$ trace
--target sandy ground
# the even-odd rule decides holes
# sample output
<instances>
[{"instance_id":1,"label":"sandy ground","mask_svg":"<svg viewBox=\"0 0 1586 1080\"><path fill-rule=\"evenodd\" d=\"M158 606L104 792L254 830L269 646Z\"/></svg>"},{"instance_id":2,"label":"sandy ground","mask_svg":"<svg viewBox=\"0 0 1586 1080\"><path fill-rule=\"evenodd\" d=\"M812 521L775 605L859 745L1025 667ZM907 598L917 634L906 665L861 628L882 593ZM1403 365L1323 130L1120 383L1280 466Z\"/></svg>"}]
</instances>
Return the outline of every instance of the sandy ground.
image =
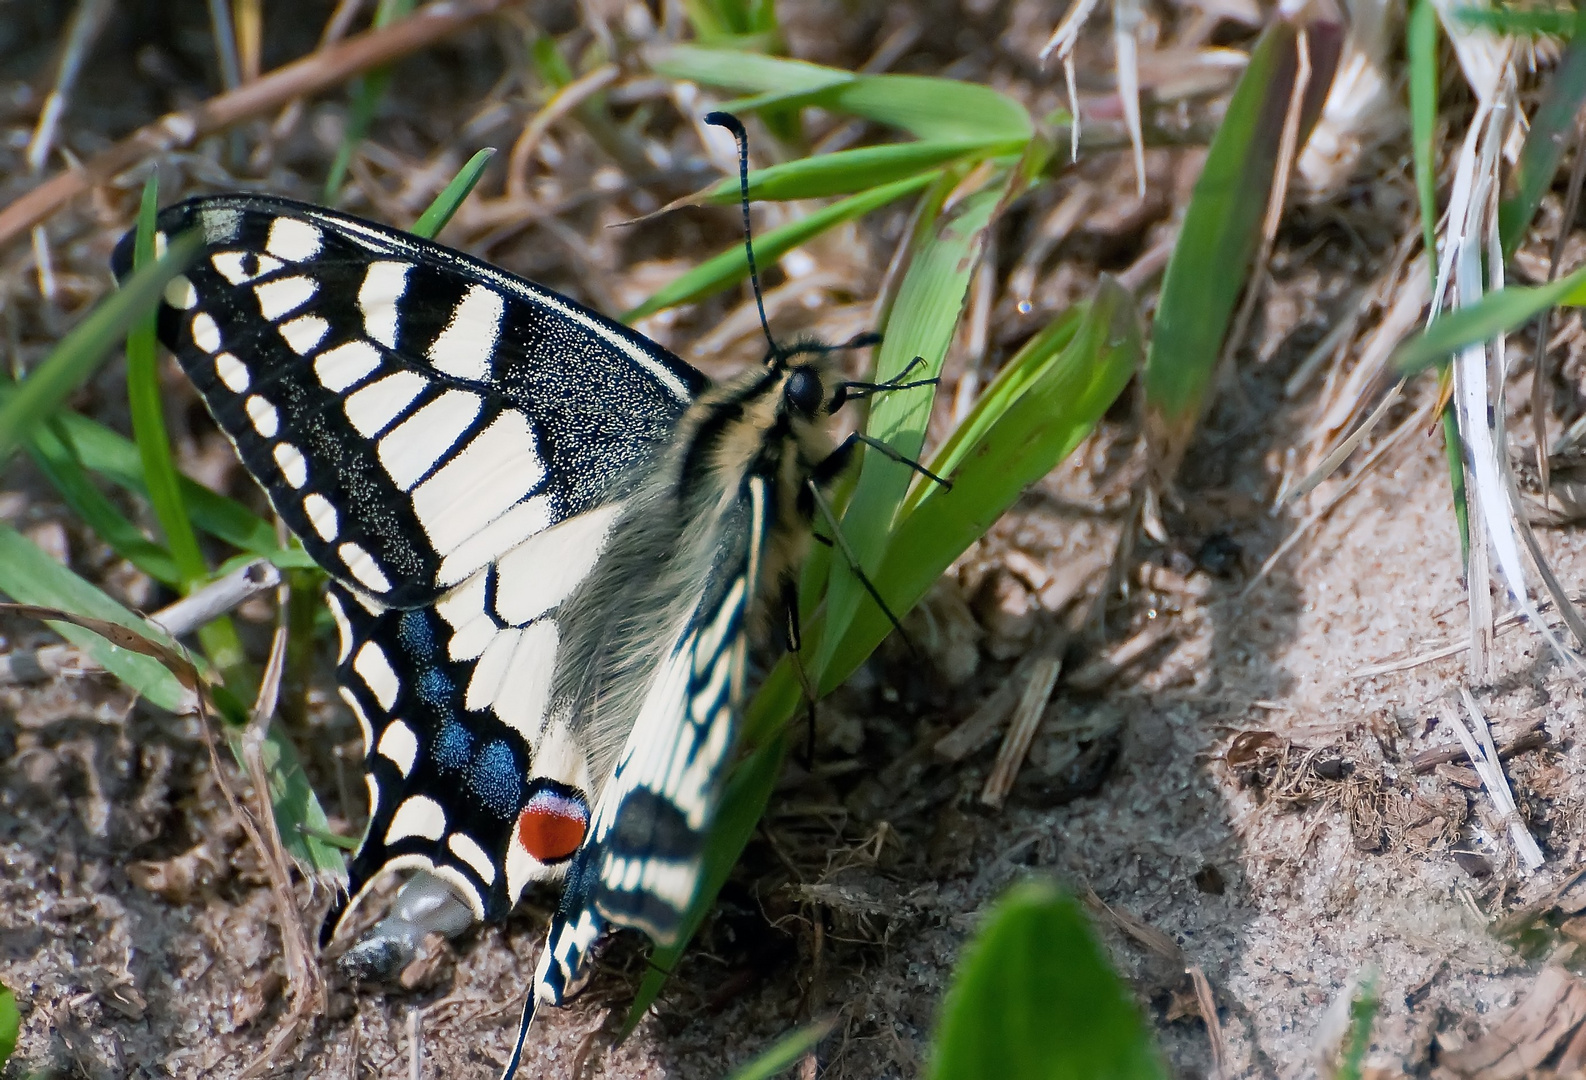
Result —
<instances>
[{"instance_id":1,"label":"sandy ground","mask_svg":"<svg viewBox=\"0 0 1586 1080\"><path fill-rule=\"evenodd\" d=\"M721 1077L798 1023L836 1017L818 1053L822 1077L919 1076L942 991L979 914L1014 880L1044 872L1096 897L1098 929L1152 1022L1175 1076L1213 1076L1213 1041L1184 968L1199 967L1215 995L1227 1076L1309 1076L1329 1011L1360 978L1373 980L1382 1002L1371 1059L1385 1074L1424 1074L1530 988L1573 908L1549 902L1528 934L1501 934L1498 920L1564 885L1580 856L1585 813L1579 684L1528 630L1499 636L1493 677L1473 695L1503 746L1539 724L1547 739L1507 762L1521 815L1547 859L1539 874L1521 874L1503 822L1460 764L1415 769L1415 755L1453 743L1438 702L1468 682L1461 655L1364 678L1362 669L1466 639L1469 630L1440 439L1415 433L1390 452L1257 584L1261 562L1352 469L1280 516L1267 513L1316 398L1282 396L1283 379L1388 261L1409 187L1395 176L1377 181L1374 211L1340 204L1296 210L1280 235L1271 290L1228 386L1162 512L1168 542L1137 541L1101 630L1072 634L1116 546L1139 460L1127 401L1070 463L1022 501L909 620L930 662L887 648L820 711L813 761L795 763L708 928L654 1011L622 1047L606 1048L643 970L643 949L619 942L587 995L537 1028L524 1076ZM93 677L0 689L0 974L25 1008L22 1043L7 1075L234 1077L261 1054L283 1018L281 940L260 866L221 801L195 724L135 705L117 685ZM349 988L332 972L329 1009L271 1075L366 1076L493 1077L505 1055L550 902L533 895L509 921L430 948L397 986ZM1127 155L1102 155L1012 214L996 236L1000 276L1010 278L1064 196L1087 188L1092 209L1036 266L1032 316L999 310L992 353L1005 356L1036 324L1144 251L1182 202L1199 158L1191 150L1150 154L1151 195L1136 200ZM798 54L850 62L912 25L901 68L989 78L1047 109L1057 92L1029 63L1053 16L1033 5L966 5L956 40L919 9L864 7L837 44L820 37L836 10L813 2L784 13ZM732 223L681 219L617 242L598 226L632 205L574 217L604 247L569 256L571 230L491 240L495 260L613 309L666 279L677 252L705 253L730 239ZM1060 682L1017 784L1000 810L979 801L997 739L952 762L932 749L1004 684L1023 685L1032 654L1069 639L1067 673L1144 631L1161 639L1119 675L1082 690ZM106 282L103 258L131 212L125 191L107 191L52 224L69 290L62 305L40 303L26 250L5 253L3 320L18 364L34 362ZM423 159L500 76L503 35L487 31L410 66L396 93L416 114L376 131L392 158ZM19 462L0 481L0 516L140 608L160 598L71 521L36 474ZM135 55L148 102L114 94L110 70L89 81L78 139L90 150L191 90L202 41ZM816 252L837 281L803 317L840 339L866 310L841 290L877 280L903 221L899 210ZM299 738L326 806L356 832L356 727L327 704ZM169 388L185 468L236 493L247 489L176 378ZM689 348L730 313L708 305L646 328L713 371L753 353L752 340L714 357ZM0 76L22 96L60 28L45 19L7 41ZM325 156L328 109L313 113L270 176L283 192L311 196L312 184L280 170ZM1586 582L1586 552L1577 533L1558 530L1542 540L1566 589ZM75 402L124 429L113 370ZM180 164L178 185L229 184L198 158ZM47 631L9 620L5 648L45 643ZM260 656L270 609L241 612ZM299 898L313 925L327 898L302 884ZM584 168L594 152L570 137L564 151Z\"/></svg>"}]
</instances>

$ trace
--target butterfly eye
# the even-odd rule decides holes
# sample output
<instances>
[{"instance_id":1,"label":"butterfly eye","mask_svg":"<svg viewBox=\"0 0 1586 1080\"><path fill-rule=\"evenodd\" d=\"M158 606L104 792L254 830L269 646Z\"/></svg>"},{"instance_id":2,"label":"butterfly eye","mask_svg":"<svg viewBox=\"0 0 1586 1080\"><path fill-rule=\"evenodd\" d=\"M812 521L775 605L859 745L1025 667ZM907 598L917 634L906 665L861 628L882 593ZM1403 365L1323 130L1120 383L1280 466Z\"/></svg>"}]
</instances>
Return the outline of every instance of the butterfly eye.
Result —
<instances>
[{"instance_id":1,"label":"butterfly eye","mask_svg":"<svg viewBox=\"0 0 1586 1080\"><path fill-rule=\"evenodd\" d=\"M813 418L821 406L823 395L823 390L819 376L814 370L808 367L801 367L793 370L789 375L784 388L784 397L788 404L799 413L808 418Z\"/></svg>"}]
</instances>

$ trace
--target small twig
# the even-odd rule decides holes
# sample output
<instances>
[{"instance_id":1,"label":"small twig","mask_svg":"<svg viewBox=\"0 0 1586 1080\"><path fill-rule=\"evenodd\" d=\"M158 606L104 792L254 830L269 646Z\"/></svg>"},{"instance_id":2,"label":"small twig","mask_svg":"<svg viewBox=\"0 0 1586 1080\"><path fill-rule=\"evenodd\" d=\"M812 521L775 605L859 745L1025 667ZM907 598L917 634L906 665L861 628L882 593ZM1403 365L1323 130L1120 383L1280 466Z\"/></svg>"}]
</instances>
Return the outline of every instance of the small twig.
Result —
<instances>
[{"instance_id":1,"label":"small twig","mask_svg":"<svg viewBox=\"0 0 1586 1080\"><path fill-rule=\"evenodd\" d=\"M1222 1080L1227 1076L1226 1063L1227 1057L1224 1037L1217 1011L1216 1001L1208 979L1199 965L1191 964L1185 968L1194 985L1198 1005L1207 1029L1210 1043L1213 1077L1217 1080Z\"/></svg>"},{"instance_id":2,"label":"small twig","mask_svg":"<svg viewBox=\"0 0 1586 1080\"><path fill-rule=\"evenodd\" d=\"M1460 696L1476 734L1467 728L1453 702L1446 698L1438 704L1439 717L1457 736L1481 779L1500 819L1508 829L1519 859L1527 872L1533 872L1542 866L1545 859L1518 812L1507 780L1500 765L1489 727L1469 691L1461 688Z\"/></svg>"},{"instance_id":3,"label":"small twig","mask_svg":"<svg viewBox=\"0 0 1586 1080\"><path fill-rule=\"evenodd\" d=\"M66 205L72 199L150 157L189 146L236 123L281 106L289 100L322 91L364 71L387 64L450 35L513 4L516 0L441 0L382 30L372 31L279 68L256 80L191 108L173 112L127 136L80 167L53 177L0 210L0 246L10 243Z\"/></svg>"},{"instance_id":4,"label":"small twig","mask_svg":"<svg viewBox=\"0 0 1586 1080\"><path fill-rule=\"evenodd\" d=\"M530 201L527 176L529 163L542 138L552 125L605 88L621 74L614 64L605 64L591 71L559 90L535 115L515 142L509 156L506 183L506 198L515 201Z\"/></svg>"},{"instance_id":5,"label":"small twig","mask_svg":"<svg viewBox=\"0 0 1586 1080\"><path fill-rule=\"evenodd\" d=\"M422 1010L411 1006L407 1011L407 1025L409 1080L422 1080L422 1046L420 1022Z\"/></svg>"},{"instance_id":6,"label":"small twig","mask_svg":"<svg viewBox=\"0 0 1586 1080\"><path fill-rule=\"evenodd\" d=\"M1065 685L1074 690L1091 691L1100 689L1142 656L1172 636L1173 628L1167 624L1167 619L1152 624L1105 654L1082 665L1065 680Z\"/></svg>"},{"instance_id":7,"label":"small twig","mask_svg":"<svg viewBox=\"0 0 1586 1080\"><path fill-rule=\"evenodd\" d=\"M1468 757L1468 753L1462 744L1448 744L1417 753L1411 759L1412 770L1417 774L1429 774L1440 764L1452 763ZM1500 760L1507 760L1519 754L1544 747L1548 744L1548 736L1544 730L1532 729L1521 734L1497 749L1497 755Z\"/></svg>"},{"instance_id":8,"label":"small twig","mask_svg":"<svg viewBox=\"0 0 1586 1080\"><path fill-rule=\"evenodd\" d=\"M259 592L275 587L279 581L279 571L265 560L258 560L226 575L148 617L148 621L158 625L173 637L185 636ZM74 645L56 644L33 650L19 650L0 656L0 685L37 682L65 675L85 675L99 672L103 669Z\"/></svg>"},{"instance_id":9,"label":"small twig","mask_svg":"<svg viewBox=\"0 0 1586 1080\"><path fill-rule=\"evenodd\" d=\"M992 740L1017 703L1019 691L1036 665L1051 657L1061 656L1067 639L1060 636L1058 640L1050 640L1025 655L1009 678L1001 682L964 721L937 741L931 749L940 761L957 762L978 751Z\"/></svg>"},{"instance_id":10,"label":"small twig","mask_svg":"<svg viewBox=\"0 0 1586 1080\"><path fill-rule=\"evenodd\" d=\"M1032 668L996 758L980 794L981 804L1000 809L1009 794L1042 718L1062 668L1062 661L1059 654L1041 657Z\"/></svg>"}]
</instances>

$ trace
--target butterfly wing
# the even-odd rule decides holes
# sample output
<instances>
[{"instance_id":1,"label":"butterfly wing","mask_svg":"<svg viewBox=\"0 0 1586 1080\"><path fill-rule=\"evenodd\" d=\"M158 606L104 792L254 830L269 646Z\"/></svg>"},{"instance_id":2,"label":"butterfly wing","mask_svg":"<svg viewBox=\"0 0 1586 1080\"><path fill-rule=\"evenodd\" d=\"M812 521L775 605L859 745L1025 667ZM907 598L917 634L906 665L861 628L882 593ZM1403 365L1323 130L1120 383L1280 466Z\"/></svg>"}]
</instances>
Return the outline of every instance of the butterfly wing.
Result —
<instances>
[{"instance_id":1,"label":"butterfly wing","mask_svg":"<svg viewBox=\"0 0 1586 1080\"><path fill-rule=\"evenodd\" d=\"M368 222L285 199L216 195L163 210L157 224L163 237L196 230L205 242L194 263L167 288L158 328L278 512L335 580L328 597L341 631L339 677L364 732L371 826L349 872L350 901L382 870L403 866L429 868L449 881L482 919L504 915L529 880L562 872L587 821L592 788L575 735L545 716L558 647L557 610L594 563L626 497L656 459L704 380L695 370L641 336L557 295L454 251ZM117 246L112 265L121 278L131 270L131 236ZM322 935L328 939L347 910L346 901L333 907ZM521 816L525 805L539 807L529 833Z\"/></svg>"}]
</instances>

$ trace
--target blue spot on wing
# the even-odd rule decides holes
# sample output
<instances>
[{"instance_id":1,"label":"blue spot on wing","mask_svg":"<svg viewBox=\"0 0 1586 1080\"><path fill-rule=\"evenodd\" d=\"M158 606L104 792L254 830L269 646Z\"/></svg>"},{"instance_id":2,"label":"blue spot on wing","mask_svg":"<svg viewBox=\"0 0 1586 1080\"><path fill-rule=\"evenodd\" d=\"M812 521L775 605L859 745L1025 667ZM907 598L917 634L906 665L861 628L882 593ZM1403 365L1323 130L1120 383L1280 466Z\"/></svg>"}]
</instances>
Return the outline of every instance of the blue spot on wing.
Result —
<instances>
[{"instance_id":1,"label":"blue spot on wing","mask_svg":"<svg viewBox=\"0 0 1586 1080\"><path fill-rule=\"evenodd\" d=\"M430 621L428 611L420 609L406 611L400 618L397 630L398 639L403 648L414 658L420 660L429 660L434 656L437 650L433 627Z\"/></svg>"},{"instance_id":2,"label":"blue spot on wing","mask_svg":"<svg viewBox=\"0 0 1586 1080\"><path fill-rule=\"evenodd\" d=\"M476 794L487 809L506 820L514 817L518 810L522 792L523 778L511 747L504 740L494 740L484 746L473 762L467 777L468 786Z\"/></svg>"},{"instance_id":3,"label":"blue spot on wing","mask_svg":"<svg viewBox=\"0 0 1586 1080\"><path fill-rule=\"evenodd\" d=\"M421 671L415 681L416 692L423 702L444 714L449 714L455 690L454 683L441 668L430 667Z\"/></svg>"},{"instance_id":4,"label":"blue spot on wing","mask_svg":"<svg viewBox=\"0 0 1586 1080\"><path fill-rule=\"evenodd\" d=\"M468 765L474 742L473 736L460 723L448 719L435 739L432 755L437 767L444 771L453 772L462 770Z\"/></svg>"}]
</instances>

